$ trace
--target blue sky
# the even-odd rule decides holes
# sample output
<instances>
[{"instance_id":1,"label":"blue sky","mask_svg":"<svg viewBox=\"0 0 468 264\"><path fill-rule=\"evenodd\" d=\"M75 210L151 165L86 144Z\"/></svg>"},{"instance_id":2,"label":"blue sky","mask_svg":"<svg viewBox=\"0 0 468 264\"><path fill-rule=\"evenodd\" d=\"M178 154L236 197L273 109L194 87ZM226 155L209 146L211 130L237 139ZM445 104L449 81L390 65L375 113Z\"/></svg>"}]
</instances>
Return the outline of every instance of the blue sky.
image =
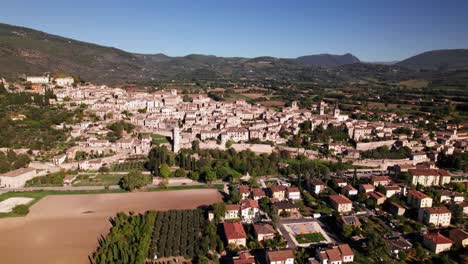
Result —
<instances>
[{"instance_id":1,"label":"blue sky","mask_svg":"<svg viewBox=\"0 0 468 264\"><path fill-rule=\"evenodd\" d=\"M119 48L128 51L142 53L163 53L173 56L181 56L194 53L227 56L254 57L258 56L295 57L302 55L324 53L343 54L349 52L366 61L389 61L403 59L427 50L453 48L468 48L468 0L439 0L341 0L296 0L234 0L228 1L201 0L183 1L179 0L125 1L114 0L48 1L0 0L0 22L24 26L75 39Z\"/></svg>"}]
</instances>

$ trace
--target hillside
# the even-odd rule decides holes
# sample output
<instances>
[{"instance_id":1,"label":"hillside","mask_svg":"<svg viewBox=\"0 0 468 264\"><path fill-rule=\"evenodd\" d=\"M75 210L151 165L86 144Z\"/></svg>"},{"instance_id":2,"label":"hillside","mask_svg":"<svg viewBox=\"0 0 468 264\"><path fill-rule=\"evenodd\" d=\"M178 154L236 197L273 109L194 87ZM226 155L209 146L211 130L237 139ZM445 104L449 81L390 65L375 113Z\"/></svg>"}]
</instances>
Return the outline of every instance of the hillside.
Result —
<instances>
[{"instance_id":1,"label":"hillside","mask_svg":"<svg viewBox=\"0 0 468 264\"><path fill-rule=\"evenodd\" d=\"M272 82L312 82L317 85L345 85L352 82L361 81L363 76L371 76L376 73L376 78L384 81L388 80L403 81L395 77L394 70L395 66L380 66L362 65L357 58L350 54L340 55L314 55L301 57L297 59L286 59L270 57L245 58L237 57L220 57L209 55L192 54L181 57L171 57L164 54L135 54L111 47L107 47L66 38L31 29L4 24L0 24L0 76L9 79L15 79L23 75L42 74L48 72L52 74L67 73L77 76L86 81L108 84L120 84L129 83L146 84L158 81L178 80L182 81L205 80L215 81L246 80L255 82L268 80ZM339 66L351 66L341 68ZM401 72L400 66L397 71Z\"/></svg>"},{"instance_id":2,"label":"hillside","mask_svg":"<svg viewBox=\"0 0 468 264\"><path fill-rule=\"evenodd\" d=\"M313 55L304 56L296 58L297 61L306 65L316 66L323 67L335 67L348 64L359 63L360 61L358 58L353 55L349 53L342 55L323 54Z\"/></svg>"},{"instance_id":3,"label":"hillside","mask_svg":"<svg viewBox=\"0 0 468 264\"><path fill-rule=\"evenodd\" d=\"M439 70L443 71L448 70L468 70L468 49L453 49L451 50L437 50L425 52L409 58L397 63L396 65L413 69L424 70Z\"/></svg>"}]
</instances>

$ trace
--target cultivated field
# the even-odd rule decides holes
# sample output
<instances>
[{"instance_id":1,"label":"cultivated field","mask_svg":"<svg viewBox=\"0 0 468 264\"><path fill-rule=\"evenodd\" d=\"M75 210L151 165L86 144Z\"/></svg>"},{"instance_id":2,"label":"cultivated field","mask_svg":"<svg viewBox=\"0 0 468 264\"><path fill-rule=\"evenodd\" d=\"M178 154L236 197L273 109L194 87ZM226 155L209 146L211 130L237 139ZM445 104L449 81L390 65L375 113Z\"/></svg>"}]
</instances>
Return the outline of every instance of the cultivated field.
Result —
<instances>
[{"instance_id":1,"label":"cultivated field","mask_svg":"<svg viewBox=\"0 0 468 264\"><path fill-rule=\"evenodd\" d=\"M97 247L99 238L106 235L110 227L109 218L113 216L118 212L143 212L149 210L189 209L221 201L221 197L217 190L212 189L129 193L66 195L52 195L44 198L30 208L30 213L25 217L20 217L0 219L0 254L2 263L67 263L71 264L78 263L89 263L88 257Z\"/></svg>"}]
</instances>

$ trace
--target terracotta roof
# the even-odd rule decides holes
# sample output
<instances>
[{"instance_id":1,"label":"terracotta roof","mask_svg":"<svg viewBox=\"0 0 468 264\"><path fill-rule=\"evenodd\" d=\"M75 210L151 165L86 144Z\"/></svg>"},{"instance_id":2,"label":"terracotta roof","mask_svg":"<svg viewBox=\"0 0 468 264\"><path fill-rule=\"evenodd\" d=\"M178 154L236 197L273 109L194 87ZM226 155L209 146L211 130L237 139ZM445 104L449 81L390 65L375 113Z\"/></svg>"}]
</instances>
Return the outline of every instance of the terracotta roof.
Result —
<instances>
[{"instance_id":1,"label":"terracotta roof","mask_svg":"<svg viewBox=\"0 0 468 264\"><path fill-rule=\"evenodd\" d=\"M447 214L452 212L447 208L445 207L427 207L429 208L424 208L425 212L426 211L430 214Z\"/></svg>"},{"instance_id":2,"label":"terracotta roof","mask_svg":"<svg viewBox=\"0 0 468 264\"><path fill-rule=\"evenodd\" d=\"M373 198L377 200L382 198L386 198L386 196L379 192L372 192L368 194Z\"/></svg>"},{"instance_id":3,"label":"terracotta roof","mask_svg":"<svg viewBox=\"0 0 468 264\"><path fill-rule=\"evenodd\" d=\"M236 204L229 204L231 205L226 205L226 211L239 211L240 209L240 205Z\"/></svg>"},{"instance_id":4,"label":"terracotta roof","mask_svg":"<svg viewBox=\"0 0 468 264\"><path fill-rule=\"evenodd\" d=\"M354 255L354 253L351 248L348 244L340 244L342 245L338 245L338 246L340 250L342 255L345 256L350 256Z\"/></svg>"},{"instance_id":5,"label":"terracotta roof","mask_svg":"<svg viewBox=\"0 0 468 264\"><path fill-rule=\"evenodd\" d=\"M343 190L354 191L352 190L357 191L352 185L348 185L344 187L343 186Z\"/></svg>"},{"instance_id":6,"label":"terracotta roof","mask_svg":"<svg viewBox=\"0 0 468 264\"><path fill-rule=\"evenodd\" d=\"M292 203L288 202L277 202L279 203L275 203L274 206L279 209L289 209L298 208L298 206Z\"/></svg>"},{"instance_id":7,"label":"terracotta roof","mask_svg":"<svg viewBox=\"0 0 468 264\"><path fill-rule=\"evenodd\" d=\"M348 182L343 179L339 178L335 178L334 181L334 182L338 184L341 183L346 183Z\"/></svg>"},{"instance_id":8,"label":"terracotta roof","mask_svg":"<svg viewBox=\"0 0 468 264\"><path fill-rule=\"evenodd\" d=\"M418 199L432 198L427 195L419 191L415 190L409 190L408 192L408 196L413 196L417 198Z\"/></svg>"},{"instance_id":9,"label":"terracotta roof","mask_svg":"<svg viewBox=\"0 0 468 264\"><path fill-rule=\"evenodd\" d=\"M233 239L247 238L247 236L242 225L242 223L238 222L232 222L234 223L228 222L224 222L223 224L224 230L226 237L228 240Z\"/></svg>"},{"instance_id":10,"label":"terracotta roof","mask_svg":"<svg viewBox=\"0 0 468 264\"><path fill-rule=\"evenodd\" d=\"M331 263L333 262L340 261L342 260L340 252L338 248L334 248L326 250L326 253Z\"/></svg>"},{"instance_id":11,"label":"terracotta roof","mask_svg":"<svg viewBox=\"0 0 468 264\"><path fill-rule=\"evenodd\" d=\"M454 240L456 242L460 242L466 239L468 239L468 232L465 231L460 229L454 229L449 232L449 234L450 238Z\"/></svg>"},{"instance_id":12,"label":"terracotta roof","mask_svg":"<svg viewBox=\"0 0 468 264\"><path fill-rule=\"evenodd\" d=\"M440 169L426 169L419 168L415 169L408 169L408 171L411 175L416 176L450 176L450 175L447 171Z\"/></svg>"},{"instance_id":13,"label":"terracotta roof","mask_svg":"<svg viewBox=\"0 0 468 264\"><path fill-rule=\"evenodd\" d=\"M249 199L245 199L241 201L240 200L240 205L241 209L250 208L259 208L259 205L257 201L255 200Z\"/></svg>"},{"instance_id":14,"label":"terracotta roof","mask_svg":"<svg viewBox=\"0 0 468 264\"><path fill-rule=\"evenodd\" d=\"M326 184L322 181L318 179L312 179L311 181L310 179L310 184L315 185L315 186L318 185L324 185Z\"/></svg>"},{"instance_id":15,"label":"terracotta roof","mask_svg":"<svg viewBox=\"0 0 468 264\"><path fill-rule=\"evenodd\" d=\"M346 196L340 194L338 195L331 195L330 194L329 199L338 204L346 204L351 203L353 202L346 197Z\"/></svg>"},{"instance_id":16,"label":"terracotta roof","mask_svg":"<svg viewBox=\"0 0 468 264\"><path fill-rule=\"evenodd\" d=\"M240 185L239 188L239 192L242 193L250 193L250 191L249 186L245 185Z\"/></svg>"},{"instance_id":17,"label":"terracotta roof","mask_svg":"<svg viewBox=\"0 0 468 264\"><path fill-rule=\"evenodd\" d=\"M426 234L425 233L424 238L431 241L432 242L436 244L452 244L453 242L453 241L439 233L434 233L436 234Z\"/></svg>"},{"instance_id":18,"label":"terracotta roof","mask_svg":"<svg viewBox=\"0 0 468 264\"><path fill-rule=\"evenodd\" d=\"M267 224L254 224L253 226L256 234L274 234L275 232L274 228L271 225Z\"/></svg>"},{"instance_id":19,"label":"terracotta roof","mask_svg":"<svg viewBox=\"0 0 468 264\"><path fill-rule=\"evenodd\" d=\"M254 188L253 187L252 192L253 197L265 197L266 195L264 191L260 188Z\"/></svg>"},{"instance_id":20,"label":"terracotta roof","mask_svg":"<svg viewBox=\"0 0 468 264\"><path fill-rule=\"evenodd\" d=\"M290 249L282 249L284 250L273 251L269 251L267 252L268 256L268 258L270 261L271 262L284 261L288 259L294 259L294 254L292 250Z\"/></svg>"},{"instance_id":21,"label":"terracotta roof","mask_svg":"<svg viewBox=\"0 0 468 264\"><path fill-rule=\"evenodd\" d=\"M387 186L383 187L386 189L384 190L393 191L391 190L395 191L399 191L400 189L400 187L398 186L393 185L391 186Z\"/></svg>"},{"instance_id":22,"label":"terracotta roof","mask_svg":"<svg viewBox=\"0 0 468 264\"><path fill-rule=\"evenodd\" d=\"M282 185L280 186L273 186L269 187L270 191L273 192L285 192L287 187L286 186L282 186Z\"/></svg>"},{"instance_id":23,"label":"terracotta roof","mask_svg":"<svg viewBox=\"0 0 468 264\"><path fill-rule=\"evenodd\" d=\"M406 209L406 208L399 204L394 202L390 202L390 206L396 207L397 208Z\"/></svg>"},{"instance_id":24,"label":"terracotta roof","mask_svg":"<svg viewBox=\"0 0 468 264\"><path fill-rule=\"evenodd\" d=\"M244 251L246 252L240 252L239 251L238 256L234 256L232 259L234 264L254 264L255 262L255 257L251 255L248 251Z\"/></svg>"},{"instance_id":25,"label":"terracotta roof","mask_svg":"<svg viewBox=\"0 0 468 264\"><path fill-rule=\"evenodd\" d=\"M368 190L373 190L376 188L372 185L368 184L361 184L361 186L363 189L367 191Z\"/></svg>"},{"instance_id":26,"label":"terracotta roof","mask_svg":"<svg viewBox=\"0 0 468 264\"><path fill-rule=\"evenodd\" d=\"M300 192L298 187L288 187L287 189L288 193L296 192Z\"/></svg>"},{"instance_id":27,"label":"terracotta roof","mask_svg":"<svg viewBox=\"0 0 468 264\"><path fill-rule=\"evenodd\" d=\"M371 179L372 182L383 182L381 181L389 182L390 180L389 176L373 176Z\"/></svg>"}]
</instances>

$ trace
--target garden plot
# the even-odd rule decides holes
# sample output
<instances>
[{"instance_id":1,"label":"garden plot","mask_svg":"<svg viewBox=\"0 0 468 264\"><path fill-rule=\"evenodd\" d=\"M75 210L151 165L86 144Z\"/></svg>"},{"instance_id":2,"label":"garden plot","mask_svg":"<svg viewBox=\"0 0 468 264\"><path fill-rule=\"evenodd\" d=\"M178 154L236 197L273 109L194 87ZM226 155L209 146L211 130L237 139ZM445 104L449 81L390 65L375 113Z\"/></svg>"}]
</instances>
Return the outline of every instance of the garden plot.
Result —
<instances>
[{"instance_id":1,"label":"garden plot","mask_svg":"<svg viewBox=\"0 0 468 264\"><path fill-rule=\"evenodd\" d=\"M23 204L25 205L33 201L34 200L33 198L21 197L12 197L0 202L0 213L8 213L12 211L15 206Z\"/></svg>"}]
</instances>

